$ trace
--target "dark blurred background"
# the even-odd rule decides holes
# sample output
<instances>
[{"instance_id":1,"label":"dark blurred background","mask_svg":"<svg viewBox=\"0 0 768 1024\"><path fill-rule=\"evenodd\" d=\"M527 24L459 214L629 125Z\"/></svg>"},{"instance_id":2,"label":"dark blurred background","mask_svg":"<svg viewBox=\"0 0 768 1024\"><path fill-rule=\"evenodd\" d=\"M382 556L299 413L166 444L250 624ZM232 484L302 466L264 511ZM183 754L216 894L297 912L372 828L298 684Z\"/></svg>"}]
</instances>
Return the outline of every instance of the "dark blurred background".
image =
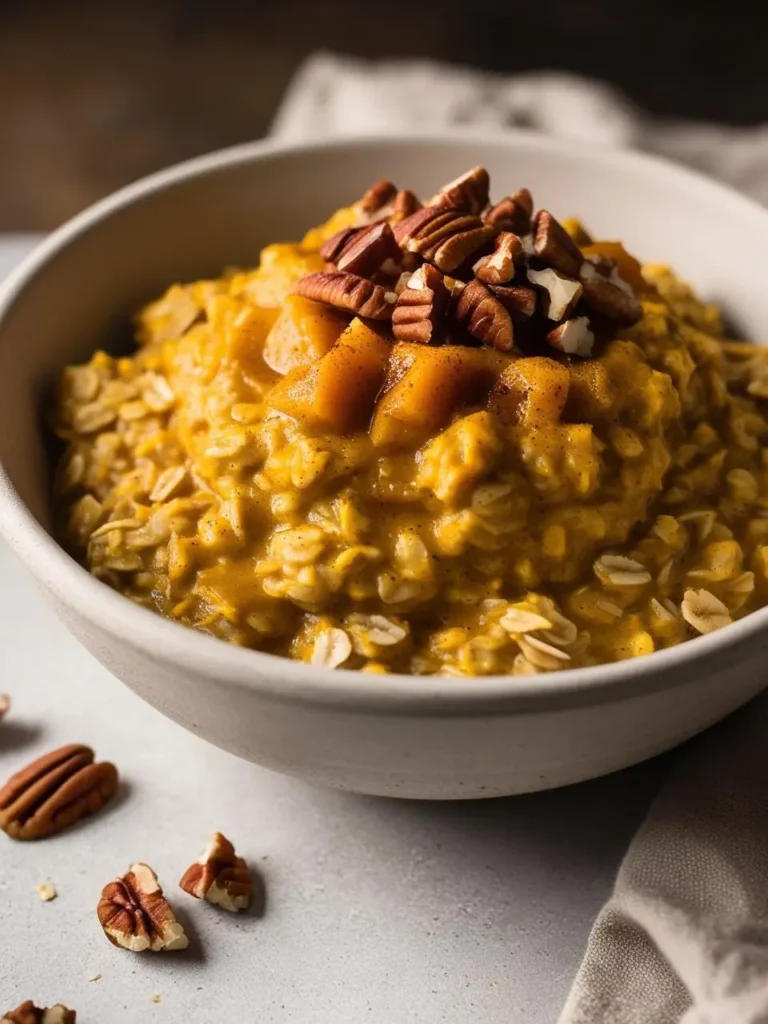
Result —
<instances>
[{"instance_id":1,"label":"dark blurred background","mask_svg":"<svg viewBox=\"0 0 768 1024\"><path fill-rule=\"evenodd\" d=\"M426 57L503 72L558 68L608 80L651 113L743 125L768 120L768 80L765 55L768 42L768 2L641 0L390 0L386 3L345 0L277 0L263 3L225 0L0 0L0 231L47 229L123 183L182 158L265 134L286 85L304 57L319 48L366 57Z\"/></svg>"}]
</instances>

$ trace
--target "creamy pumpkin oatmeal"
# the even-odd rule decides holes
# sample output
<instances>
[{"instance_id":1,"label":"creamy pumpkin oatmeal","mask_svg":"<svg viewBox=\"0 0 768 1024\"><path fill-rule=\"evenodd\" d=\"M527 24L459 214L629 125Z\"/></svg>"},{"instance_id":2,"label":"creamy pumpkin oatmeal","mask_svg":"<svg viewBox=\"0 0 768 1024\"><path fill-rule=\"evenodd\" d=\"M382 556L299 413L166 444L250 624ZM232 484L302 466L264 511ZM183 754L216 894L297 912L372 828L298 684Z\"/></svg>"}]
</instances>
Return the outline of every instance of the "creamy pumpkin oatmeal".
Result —
<instances>
[{"instance_id":1,"label":"creamy pumpkin oatmeal","mask_svg":"<svg viewBox=\"0 0 768 1024\"><path fill-rule=\"evenodd\" d=\"M490 205L488 174L477 167L424 202L384 181L297 243L267 246L256 269L228 271L220 279L175 285L137 315L135 354L119 359L99 350L88 363L63 371L54 412L54 428L66 445L55 483L62 539L94 575L132 599L188 626L235 643L326 666L454 675L535 673L641 656L723 626L768 601L768 419L768 350L724 339L720 316L665 266L642 266L616 241L594 241L579 224L538 211L525 188Z\"/></svg>"}]
</instances>

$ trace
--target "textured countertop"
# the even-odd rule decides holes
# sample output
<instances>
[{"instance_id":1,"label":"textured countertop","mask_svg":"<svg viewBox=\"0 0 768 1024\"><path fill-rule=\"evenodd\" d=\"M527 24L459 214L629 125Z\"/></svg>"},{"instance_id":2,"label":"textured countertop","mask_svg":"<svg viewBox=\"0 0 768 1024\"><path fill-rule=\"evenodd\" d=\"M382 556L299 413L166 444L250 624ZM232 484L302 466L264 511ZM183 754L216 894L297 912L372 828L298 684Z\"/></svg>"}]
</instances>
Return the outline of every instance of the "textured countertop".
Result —
<instances>
[{"instance_id":1,"label":"textured countertop","mask_svg":"<svg viewBox=\"0 0 768 1024\"><path fill-rule=\"evenodd\" d=\"M406 803L325 791L250 765L188 734L135 697L83 650L46 607L27 573L0 541L0 689L13 697L13 710L0 729L0 781L33 758L65 742L86 742L121 769L124 790L110 809L63 836L35 844L15 843L0 834L0 1012L32 997L43 1006L60 1000L78 1011L78 1024L213 1024L220 1021L316 1024L554 1024L594 917L607 894L621 855L661 777L663 760L578 787L543 794L477 803ZM155 868L192 940L188 952L131 954L109 945L94 914L101 887L133 860L145 860ZM268 897L264 916L231 915L185 896L176 886L181 873L200 853L212 830L223 830L263 876ZM32 240L0 237L0 277L26 251ZM52 881L59 894L51 903L40 903L34 886Z\"/></svg>"}]
</instances>

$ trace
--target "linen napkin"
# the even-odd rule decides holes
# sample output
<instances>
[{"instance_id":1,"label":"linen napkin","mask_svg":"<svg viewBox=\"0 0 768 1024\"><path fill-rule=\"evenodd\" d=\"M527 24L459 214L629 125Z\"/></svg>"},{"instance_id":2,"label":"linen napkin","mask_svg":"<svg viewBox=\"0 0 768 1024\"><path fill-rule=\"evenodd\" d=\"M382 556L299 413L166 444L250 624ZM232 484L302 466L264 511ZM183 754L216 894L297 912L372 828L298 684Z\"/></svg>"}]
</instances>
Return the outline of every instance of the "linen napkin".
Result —
<instances>
[{"instance_id":1,"label":"linen napkin","mask_svg":"<svg viewBox=\"0 0 768 1024\"><path fill-rule=\"evenodd\" d=\"M768 1024L768 710L768 694L685 749L626 854L612 896L595 923L585 954L559 1024ZM565 74L529 74L508 78L421 62L387 62L375 65L319 53L298 70L273 123L273 135L290 139L467 125L532 127L557 136L604 146L640 148L671 157L716 175L768 204L768 127L741 129L674 122L644 116L607 86Z\"/></svg>"}]
</instances>

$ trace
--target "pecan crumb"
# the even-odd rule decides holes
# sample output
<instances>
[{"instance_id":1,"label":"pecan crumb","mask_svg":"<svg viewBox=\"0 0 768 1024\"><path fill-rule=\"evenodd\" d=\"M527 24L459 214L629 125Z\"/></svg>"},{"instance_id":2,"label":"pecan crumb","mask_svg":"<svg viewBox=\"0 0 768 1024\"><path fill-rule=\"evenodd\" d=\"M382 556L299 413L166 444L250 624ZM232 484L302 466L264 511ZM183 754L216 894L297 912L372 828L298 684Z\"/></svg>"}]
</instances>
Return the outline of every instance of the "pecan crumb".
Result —
<instances>
[{"instance_id":1,"label":"pecan crumb","mask_svg":"<svg viewBox=\"0 0 768 1024\"><path fill-rule=\"evenodd\" d=\"M233 844L221 833L215 831L208 846L198 861L191 865L181 878L179 885L188 894L232 912L247 909L251 902L254 890L253 876L244 859L237 856Z\"/></svg>"},{"instance_id":2,"label":"pecan crumb","mask_svg":"<svg viewBox=\"0 0 768 1024\"><path fill-rule=\"evenodd\" d=\"M362 277L371 277L389 260L398 266L401 253L390 226L386 221L381 221L355 230L344 242L331 261L335 263L338 270Z\"/></svg>"},{"instance_id":3,"label":"pecan crumb","mask_svg":"<svg viewBox=\"0 0 768 1024\"><path fill-rule=\"evenodd\" d=\"M630 285L621 277L615 260L596 256L586 256L580 270L580 280L583 288L584 302L593 311L626 326L630 326L642 317L642 306Z\"/></svg>"},{"instance_id":4,"label":"pecan crumb","mask_svg":"<svg viewBox=\"0 0 768 1024\"><path fill-rule=\"evenodd\" d=\"M55 887L52 883L47 882L36 885L36 891L39 898L42 902L49 902L55 899L57 895L57 891Z\"/></svg>"},{"instance_id":5,"label":"pecan crumb","mask_svg":"<svg viewBox=\"0 0 768 1024\"><path fill-rule=\"evenodd\" d=\"M395 236L401 248L419 255L445 273L450 273L460 267L464 262L491 242L495 235L495 230L486 224L477 216L438 206L426 206L395 226Z\"/></svg>"}]
</instances>

